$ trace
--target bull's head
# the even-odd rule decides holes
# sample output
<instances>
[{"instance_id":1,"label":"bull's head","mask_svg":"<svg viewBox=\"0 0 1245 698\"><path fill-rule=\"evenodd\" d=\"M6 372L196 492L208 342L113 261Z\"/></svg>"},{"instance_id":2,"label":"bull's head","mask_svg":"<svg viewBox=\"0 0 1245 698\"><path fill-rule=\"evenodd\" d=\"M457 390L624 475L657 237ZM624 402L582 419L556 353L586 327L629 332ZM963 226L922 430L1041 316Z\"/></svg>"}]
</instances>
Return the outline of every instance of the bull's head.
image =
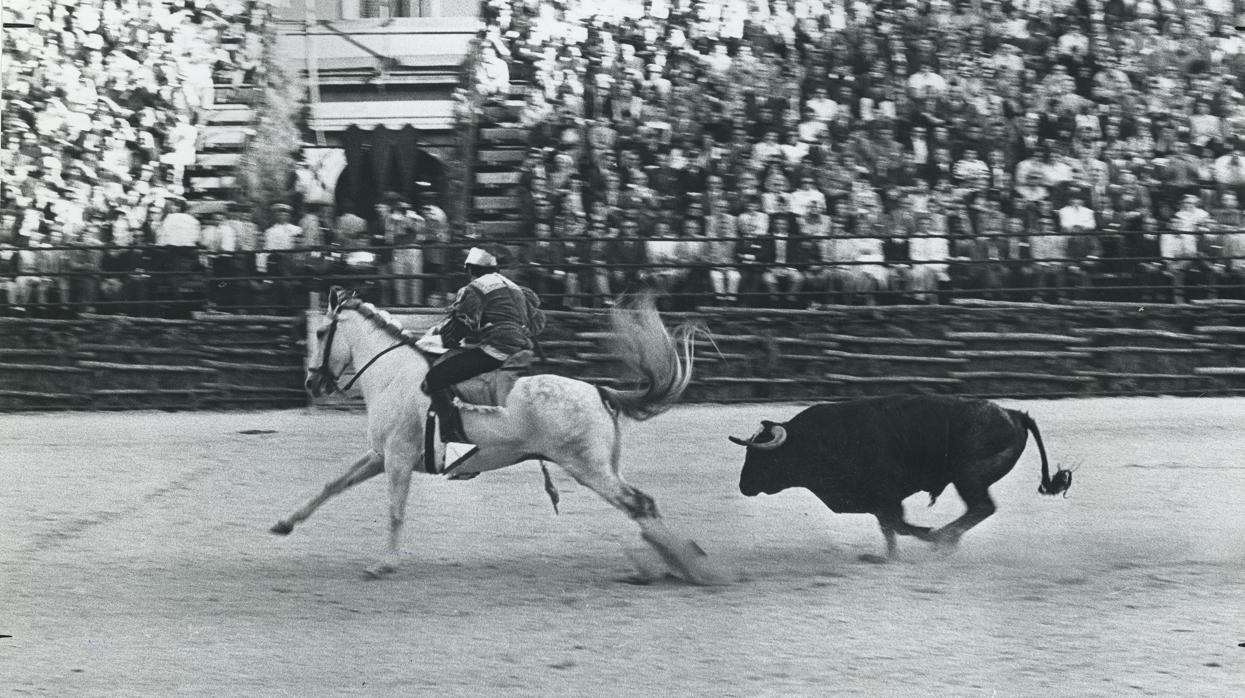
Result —
<instances>
[{"instance_id":1,"label":"bull's head","mask_svg":"<svg viewBox=\"0 0 1245 698\"><path fill-rule=\"evenodd\" d=\"M729 440L733 443L746 447L747 451L739 485L741 493L747 496L754 496L760 493L774 494L794 484L788 472L788 463L782 448L787 441L788 436L786 427L768 420L762 420L760 429L746 440L730 435Z\"/></svg>"}]
</instances>

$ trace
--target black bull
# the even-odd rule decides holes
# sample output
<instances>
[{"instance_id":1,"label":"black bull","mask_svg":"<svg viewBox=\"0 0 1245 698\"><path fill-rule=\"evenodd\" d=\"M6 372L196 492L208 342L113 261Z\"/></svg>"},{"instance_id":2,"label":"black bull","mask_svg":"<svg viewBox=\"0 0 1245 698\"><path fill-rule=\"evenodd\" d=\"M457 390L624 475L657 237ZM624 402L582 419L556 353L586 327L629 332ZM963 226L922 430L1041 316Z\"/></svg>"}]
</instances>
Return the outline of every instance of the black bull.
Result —
<instances>
[{"instance_id":1,"label":"black bull","mask_svg":"<svg viewBox=\"0 0 1245 698\"><path fill-rule=\"evenodd\" d=\"M914 395L864 399L810 407L783 424L763 420L760 430L747 440L731 436L730 441L748 447L739 487L742 495L773 494L790 487L805 487L836 513L870 513L876 516L886 539L888 556L895 557L897 534L909 536L953 548L962 534L993 514L996 509L987 488L1011 471L1026 446L1028 431L1033 434L1041 456L1041 481L1039 492L1052 495L1066 491L1071 484L1071 471L1059 469L1053 479L1049 474L1046 452L1036 424L1026 413L1006 409L988 401L950 397ZM953 522L937 530L911 525L904 520L903 499L919 491L929 492L932 504L949 483L954 485L968 510Z\"/></svg>"}]
</instances>

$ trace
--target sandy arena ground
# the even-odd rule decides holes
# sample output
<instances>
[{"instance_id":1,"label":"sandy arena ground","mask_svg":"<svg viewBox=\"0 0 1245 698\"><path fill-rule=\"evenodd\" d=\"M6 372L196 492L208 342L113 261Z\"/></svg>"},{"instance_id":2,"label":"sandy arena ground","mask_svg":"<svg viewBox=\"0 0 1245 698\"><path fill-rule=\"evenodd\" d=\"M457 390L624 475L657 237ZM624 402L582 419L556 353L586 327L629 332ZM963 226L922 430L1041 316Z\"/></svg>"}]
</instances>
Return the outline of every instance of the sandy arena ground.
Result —
<instances>
[{"instance_id":1,"label":"sandy arena ground","mask_svg":"<svg viewBox=\"0 0 1245 698\"><path fill-rule=\"evenodd\" d=\"M682 407L649 423L626 427L625 474L656 499L667 519L741 579L727 588L695 588L669 582L637 587L616 581L632 571L623 550L644 547L626 517L556 470L564 501L556 518L532 463L461 482L418 476L409 507L405 567L394 579L366 582L361 572L384 548L386 501L381 477L329 503L287 539L266 530L358 455L365 423L360 414L303 412L0 415L0 694L69 696L610 695L892 695L896 696L1245 695L1245 399L1106 399L1017 403L1037 418L1054 461L1081 465L1068 499L1040 497L1038 455L1032 443L1013 472L992 489L1000 511L966 536L957 553L943 558L912 538L901 538L902 561L888 565L863 564L856 556L884 550L872 516L832 514L804 490L747 500L735 489L743 452L724 437L751 434L761 417L789 418L798 405ZM920 494L906 503L913 522L941 525L963 509L950 488L932 510Z\"/></svg>"}]
</instances>

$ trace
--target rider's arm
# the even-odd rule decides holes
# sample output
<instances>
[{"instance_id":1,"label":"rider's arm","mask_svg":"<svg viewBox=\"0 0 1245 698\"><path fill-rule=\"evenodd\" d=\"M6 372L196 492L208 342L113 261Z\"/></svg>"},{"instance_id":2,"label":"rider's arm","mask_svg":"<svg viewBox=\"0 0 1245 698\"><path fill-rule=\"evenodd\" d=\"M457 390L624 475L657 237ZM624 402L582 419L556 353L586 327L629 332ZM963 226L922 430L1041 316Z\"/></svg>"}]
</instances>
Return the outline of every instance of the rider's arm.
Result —
<instances>
[{"instance_id":1,"label":"rider's arm","mask_svg":"<svg viewBox=\"0 0 1245 698\"><path fill-rule=\"evenodd\" d=\"M470 341L477 336L480 329L483 310L483 296L479 291L469 285L460 290L456 298L448 310L448 316L441 329L441 333L448 346L453 346L465 341Z\"/></svg>"}]
</instances>

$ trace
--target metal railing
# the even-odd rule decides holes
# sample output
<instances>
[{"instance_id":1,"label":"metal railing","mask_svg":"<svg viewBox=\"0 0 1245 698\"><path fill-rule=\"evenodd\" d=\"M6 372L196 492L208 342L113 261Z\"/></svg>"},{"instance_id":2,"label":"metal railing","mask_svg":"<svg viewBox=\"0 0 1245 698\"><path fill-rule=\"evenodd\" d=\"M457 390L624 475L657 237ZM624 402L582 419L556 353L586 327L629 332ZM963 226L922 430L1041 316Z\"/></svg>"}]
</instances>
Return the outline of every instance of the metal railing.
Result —
<instances>
[{"instance_id":1,"label":"metal railing","mask_svg":"<svg viewBox=\"0 0 1245 698\"><path fill-rule=\"evenodd\" d=\"M827 304L946 303L958 298L1059 301L1064 299L1175 302L1200 299L1245 299L1245 254L1224 255L1212 242L1223 232L1182 233L1163 231L1151 235L1197 235L1205 253L1170 256L1071 256L1032 258L1025 247L1031 237L1075 237L1083 234L1050 232L1037 236L926 236L956 242L1018 242L1015 258L878 259L819 259L803 255L809 246L871 238L893 246L917 239L871 235L658 238L514 238L505 242L512 254L503 271L537 291L550 307L605 307L617 296L647 288L657 290L663 307L687 309L701 305L804 308ZM419 249L461 259L462 243L428 245L212 252L194 247L81 245L0 248L0 315L64 316L86 311L174 317L204 310L238 313L293 314L305 308L307 294L337 285L360 287L371 300L388 307L439 305L467 279L463 274L395 273L387 259L395 250ZM742 259L735 255L716 261L652 261L636 248L657 241L700 244L785 243L799 252L782 262ZM631 262L620 261L615 252L631 245ZM1098 234L1100 242L1139 234ZM537 241L547 253L536 258L528 253Z\"/></svg>"}]
</instances>

